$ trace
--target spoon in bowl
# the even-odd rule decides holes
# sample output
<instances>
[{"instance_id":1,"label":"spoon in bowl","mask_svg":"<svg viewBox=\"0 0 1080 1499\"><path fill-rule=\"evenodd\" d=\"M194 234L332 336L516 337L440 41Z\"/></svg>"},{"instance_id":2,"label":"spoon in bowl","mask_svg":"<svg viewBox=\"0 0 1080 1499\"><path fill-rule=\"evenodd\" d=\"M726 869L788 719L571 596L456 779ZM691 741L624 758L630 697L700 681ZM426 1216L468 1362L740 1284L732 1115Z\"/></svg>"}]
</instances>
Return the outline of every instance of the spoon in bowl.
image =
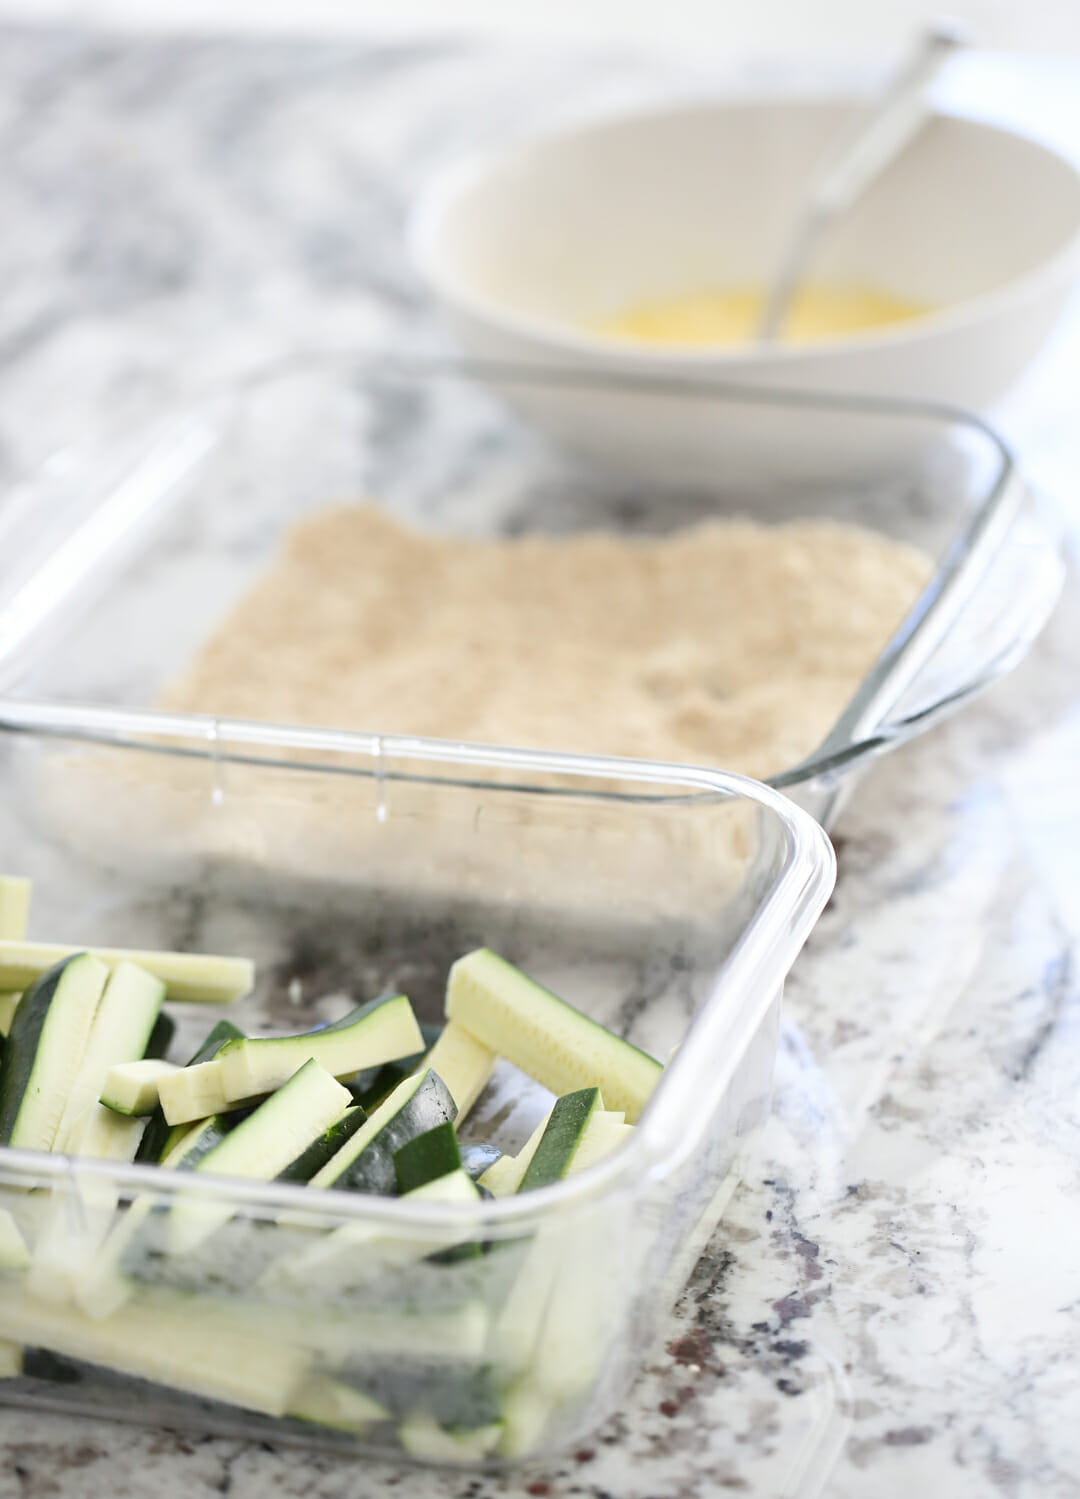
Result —
<instances>
[{"instance_id":1,"label":"spoon in bowl","mask_svg":"<svg viewBox=\"0 0 1080 1499\"><path fill-rule=\"evenodd\" d=\"M927 93L945 61L964 44L957 29L940 23L925 32L910 60L859 127L855 135L814 182L765 299L756 334L758 342L771 342L778 336L793 297L804 276L806 267L827 227L858 198L917 135L928 117Z\"/></svg>"}]
</instances>

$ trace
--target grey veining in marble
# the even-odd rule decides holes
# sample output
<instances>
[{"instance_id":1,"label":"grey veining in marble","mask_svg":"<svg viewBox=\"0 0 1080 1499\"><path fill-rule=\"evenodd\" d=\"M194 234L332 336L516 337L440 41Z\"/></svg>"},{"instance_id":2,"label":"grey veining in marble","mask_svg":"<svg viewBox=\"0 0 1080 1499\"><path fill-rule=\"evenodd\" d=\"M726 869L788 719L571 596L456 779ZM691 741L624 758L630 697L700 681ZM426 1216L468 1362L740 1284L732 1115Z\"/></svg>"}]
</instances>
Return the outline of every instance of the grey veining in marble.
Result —
<instances>
[{"instance_id":1,"label":"grey veining in marble","mask_svg":"<svg viewBox=\"0 0 1080 1499\"><path fill-rule=\"evenodd\" d=\"M773 1114L756 1160L624 1410L581 1451L547 1471L481 1481L364 1465L222 1439L199 1439L0 1408L0 1499L126 1494L336 1499L391 1490L407 1495L574 1494L649 1499L722 1494L1043 1499L1080 1493L1080 991L1074 961L1080 922L1080 782L1079 597L1075 584L1030 661L977 705L872 770L838 828L838 891L789 984ZM540 58L434 43L426 47L144 41L11 31L0 34L0 481L6 483L133 401L166 404L270 353L317 341L371 343L424 336L427 310L404 261L400 232L404 206L423 177L449 155L565 109L663 90L671 81L653 65ZM1039 441L1060 441L1058 473L1069 473L1069 436L1042 427Z\"/></svg>"}]
</instances>

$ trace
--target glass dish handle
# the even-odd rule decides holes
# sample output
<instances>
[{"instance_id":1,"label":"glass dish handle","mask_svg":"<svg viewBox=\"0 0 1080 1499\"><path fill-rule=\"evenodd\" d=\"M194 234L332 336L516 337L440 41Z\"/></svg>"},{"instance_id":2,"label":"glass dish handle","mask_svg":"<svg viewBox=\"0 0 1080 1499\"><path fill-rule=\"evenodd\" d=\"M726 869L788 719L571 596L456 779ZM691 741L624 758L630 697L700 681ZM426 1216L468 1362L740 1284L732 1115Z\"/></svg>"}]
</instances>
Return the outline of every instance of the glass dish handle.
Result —
<instances>
[{"instance_id":1,"label":"glass dish handle","mask_svg":"<svg viewBox=\"0 0 1080 1499\"><path fill-rule=\"evenodd\" d=\"M779 788L845 770L852 762L910 739L1010 670L1023 657L1048 620L1060 594L1065 575L1061 527L1049 504L1033 494L1010 464L993 498L975 514L967 529L942 562L914 612L885 651L824 742L808 760L771 780Z\"/></svg>"}]
</instances>

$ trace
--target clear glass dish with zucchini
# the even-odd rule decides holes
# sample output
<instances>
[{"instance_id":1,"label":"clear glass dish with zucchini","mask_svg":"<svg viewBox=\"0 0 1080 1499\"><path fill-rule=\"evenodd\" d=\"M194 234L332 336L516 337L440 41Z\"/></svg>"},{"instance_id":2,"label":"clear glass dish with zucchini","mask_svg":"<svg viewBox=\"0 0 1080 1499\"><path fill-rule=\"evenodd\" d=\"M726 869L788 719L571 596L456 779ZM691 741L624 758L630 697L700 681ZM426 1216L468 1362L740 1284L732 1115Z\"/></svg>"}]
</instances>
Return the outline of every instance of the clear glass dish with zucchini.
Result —
<instances>
[{"instance_id":1,"label":"clear glass dish with zucchini","mask_svg":"<svg viewBox=\"0 0 1080 1499\"><path fill-rule=\"evenodd\" d=\"M0 1402L437 1462L497 1464L560 1450L595 1428L628 1386L731 1191L767 1105L783 979L832 887L832 851L817 825L772 790L721 772L350 735L100 711L89 718L9 703L0 710L0 845L19 860L0 888Z\"/></svg>"}]
</instances>

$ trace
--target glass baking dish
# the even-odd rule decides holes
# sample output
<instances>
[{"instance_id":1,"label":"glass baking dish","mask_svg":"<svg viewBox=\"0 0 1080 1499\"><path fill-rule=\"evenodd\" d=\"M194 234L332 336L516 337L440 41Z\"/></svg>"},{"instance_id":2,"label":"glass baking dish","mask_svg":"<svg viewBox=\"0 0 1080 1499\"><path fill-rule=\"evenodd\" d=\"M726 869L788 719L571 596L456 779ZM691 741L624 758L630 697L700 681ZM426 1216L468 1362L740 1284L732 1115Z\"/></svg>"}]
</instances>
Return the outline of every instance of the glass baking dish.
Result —
<instances>
[{"instance_id":1,"label":"glass baking dish","mask_svg":"<svg viewBox=\"0 0 1080 1499\"><path fill-rule=\"evenodd\" d=\"M26 700L150 708L275 552L288 525L317 507L357 496L373 497L404 520L438 530L469 533L597 527L660 532L712 515L743 514L770 523L811 516L853 521L923 549L936 563L932 578L821 744L769 778L827 825L870 757L922 730L1015 664L1044 624L1061 586L1063 568L1056 530L993 431L972 417L934 406L802 393L766 392L717 384L487 365L464 360L309 355L260 372L167 419L125 411L93 447L64 453L0 501L0 692ZM733 422L769 435L754 449L778 454L774 465L704 462L703 429ZM556 405L564 428L570 402L575 451L556 450L537 433ZM790 452L801 454L802 477L792 481ZM392 723L338 726L400 730Z\"/></svg>"},{"instance_id":2,"label":"glass baking dish","mask_svg":"<svg viewBox=\"0 0 1080 1499\"><path fill-rule=\"evenodd\" d=\"M0 1148L0 1202L28 1249L20 1258L0 1234L0 1403L251 1437L449 1462L504 1462L565 1449L610 1413L648 1354L662 1318L722 1212L767 1105L784 978L833 886L833 853L819 825L780 794L740 777L699 769L150 714L10 703L0 708L0 848L35 883L30 935L52 941L250 954L258 966L254 994L223 1011L248 1033L304 1029L374 995L405 989L421 1021L440 1020L448 965L464 951L486 943L669 1064L629 1143L579 1176L520 1197L453 1206L211 1177ZM551 1097L502 1064L462 1133L518 1149ZM178 1054L192 1051L220 1013L209 1005L174 1005ZM177 1213L215 1213L217 1229L194 1251L179 1253L169 1235Z\"/></svg>"}]
</instances>

